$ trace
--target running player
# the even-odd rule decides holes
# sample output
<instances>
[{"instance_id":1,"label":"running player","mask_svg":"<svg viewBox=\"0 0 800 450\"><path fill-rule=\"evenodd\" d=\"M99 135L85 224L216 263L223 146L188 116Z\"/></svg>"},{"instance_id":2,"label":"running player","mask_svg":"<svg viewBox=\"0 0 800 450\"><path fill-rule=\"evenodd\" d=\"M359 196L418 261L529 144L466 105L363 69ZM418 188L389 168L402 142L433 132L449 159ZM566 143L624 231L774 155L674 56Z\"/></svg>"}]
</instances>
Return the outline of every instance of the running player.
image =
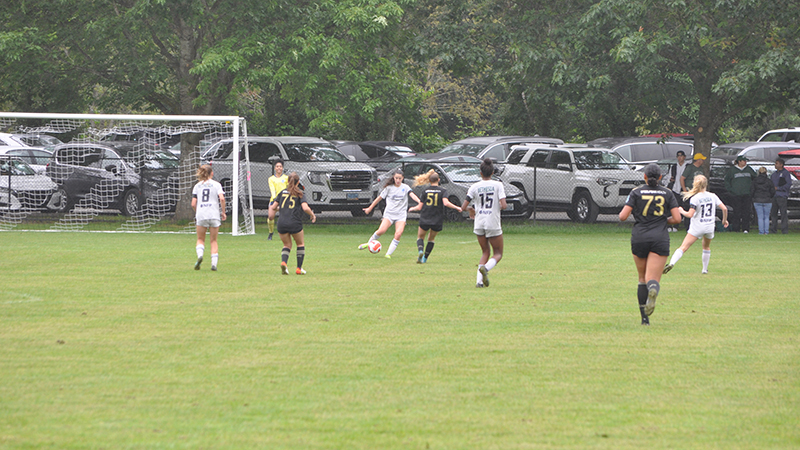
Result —
<instances>
[{"instance_id":1,"label":"running player","mask_svg":"<svg viewBox=\"0 0 800 450\"><path fill-rule=\"evenodd\" d=\"M197 236L196 247L197 260L194 269L199 271L204 255L206 232L210 235L211 254L212 260L211 270L216 272L218 261L218 232L222 221L226 220L224 192L221 184L213 179L213 171L211 165L205 164L199 167L196 175L199 181L193 188L191 205L196 215L196 232Z\"/></svg>"},{"instance_id":2,"label":"running player","mask_svg":"<svg viewBox=\"0 0 800 450\"><path fill-rule=\"evenodd\" d=\"M287 175L284 174L284 165L283 160L279 160L275 162L273 168L274 174L268 178L268 183L271 195L270 202L274 201L278 194L287 187ZM268 220L269 234L267 239L272 240L275 224L275 218L269 218Z\"/></svg>"},{"instance_id":3,"label":"running player","mask_svg":"<svg viewBox=\"0 0 800 450\"><path fill-rule=\"evenodd\" d=\"M638 273L638 285L637 296L643 325L649 325L649 317L654 311L656 299L660 289L660 281L662 270L670 251L669 234L666 226L679 224L681 219L678 203L671 191L660 185L661 173L660 166L650 163L644 170L644 177L647 185L638 187L630 193L623 208L619 214L619 220L625 222L633 212L635 221L632 231L631 246L633 257Z\"/></svg>"},{"instance_id":4,"label":"running player","mask_svg":"<svg viewBox=\"0 0 800 450\"><path fill-rule=\"evenodd\" d=\"M382 199L386 199L386 205L379 228L373 234L367 243L359 245L358 249L362 250L368 247L368 242L374 240L378 240L389 228L393 223L395 227L395 233L385 257L389 259L399 244L399 240L404 230L406 223L408 207L408 198L410 197L417 202L421 200L412 192L410 187L403 182L404 177L402 172L398 169L386 181L382 191L379 195L368 207L363 210L368 216Z\"/></svg>"},{"instance_id":5,"label":"running player","mask_svg":"<svg viewBox=\"0 0 800 450\"><path fill-rule=\"evenodd\" d=\"M716 216L716 208L721 209L723 214L722 222L724 227L728 227L727 215L728 209L715 194L707 191L708 180L704 175L698 174L694 177L692 188L690 191L683 193L684 197L690 199L690 207L689 212L680 207L680 213L684 216L691 219L689 230L680 248L676 250L669 262L663 270L664 275L670 271L692 244L702 237L702 274L707 274L711 255L710 246L711 241L714 237Z\"/></svg>"},{"instance_id":6,"label":"running player","mask_svg":"<svg viewBox=\"0 0 800 450\"><path fill-rule=\"evenodd\" d=\"M287 187L279 193L270 205L268 214L270 219L274 219L276 212L280 209L281 213L277 221L277 230L283 244L281 255L281 270L283 275L288 275L289 271L287 266L293 239L297 246L296 256L297 260L296 274L305 276L306 272L302 267L305 253L303 223L303 213L308 214L313 224L317 218L305 200L303 191L299 186L299 176L293 171L287 178Z\"/></svg>"},{"instance_id":7,"label":"running player","mask_svg":"<svg viewBox=\"0 0 800 450\"><path fill-rule=\"evenodd\" d=\"M444 215L444 207L452 208L460 212L462 211L461 207L450 202L447 196L447 190L439 186L439 175L432 169L426 173L415 177L414 186L426 185L430 185L424 192L422 196L422 201L408 211L421 211L419 220L418 237L417 241L418 251L417 263L426 263L430 255L435 244L434 240L437 234L443 229ZM424 239L430 231L427 246L424 245Z\"/></svg>"},{"instance_id":8,"label":"running player","mask_svg":"<svg viewBox=\"0 0 800 450\"><path fill-rule=\"evenodd\" d=\"M507 209L505 189L502 183L491 178L494 172L494 166L491 159L487 158L480 164L480 169L482 181L477 182L469 188L467 195L462 205L462 210L469 209L470 218L474 218L474 230L482 252L478 267L476 288L489 287L488 272L494 268L502 258L503 246L503 240L501 224L501 210ZM490 257L490 246L492 256Z\"/></svg>"}]
</instances>

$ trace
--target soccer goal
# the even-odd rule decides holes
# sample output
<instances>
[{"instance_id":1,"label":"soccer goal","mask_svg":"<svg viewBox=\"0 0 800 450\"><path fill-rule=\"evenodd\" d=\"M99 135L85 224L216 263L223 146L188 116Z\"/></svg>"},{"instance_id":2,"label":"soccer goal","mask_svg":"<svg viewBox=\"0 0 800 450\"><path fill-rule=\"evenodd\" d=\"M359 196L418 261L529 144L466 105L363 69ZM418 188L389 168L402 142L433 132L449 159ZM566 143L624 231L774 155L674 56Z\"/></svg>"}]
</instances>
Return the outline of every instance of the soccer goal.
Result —
<instances>
[{"instance_id":1,"label":"soccer goal","mask_svg":"<svg viewBox=\"0 0 800 450\"><path fill-rule=\"evenodd\" d=\"M106 115L96 114L57 114L0 112L0 230L99 231L142 232L194 232L194 213L191 207L191 195L199 165L207 162L203 153L220 140L233 139L233 148L242 148L243 152L233 152L233 164L240 169L231 171L230 179L220 180L224 187L229 218L220 230L234 235L255 234L248 146L238 144L248 139L245 118L233 116Z\"/></svg>"}]
</instances>

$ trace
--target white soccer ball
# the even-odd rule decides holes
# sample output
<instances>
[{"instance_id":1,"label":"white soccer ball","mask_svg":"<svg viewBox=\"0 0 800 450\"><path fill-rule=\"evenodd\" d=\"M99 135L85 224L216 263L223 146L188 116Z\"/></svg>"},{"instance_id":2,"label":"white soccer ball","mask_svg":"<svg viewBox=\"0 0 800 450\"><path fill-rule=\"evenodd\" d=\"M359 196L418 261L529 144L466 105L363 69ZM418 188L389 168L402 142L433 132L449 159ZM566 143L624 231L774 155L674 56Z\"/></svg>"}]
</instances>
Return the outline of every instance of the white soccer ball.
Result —
<instances>
[{"instance_id":1,"label":"white soccer ball","mask_svg":"<svg viewBox=\"0 0 800 450\"><path fill-rule=\"evenodd\" d=\"M373 240L368 243L368 248L371 253L376 254L380 252L381 248L382 247L380 242L376 240Z\"/></svg>"}]
</instances>

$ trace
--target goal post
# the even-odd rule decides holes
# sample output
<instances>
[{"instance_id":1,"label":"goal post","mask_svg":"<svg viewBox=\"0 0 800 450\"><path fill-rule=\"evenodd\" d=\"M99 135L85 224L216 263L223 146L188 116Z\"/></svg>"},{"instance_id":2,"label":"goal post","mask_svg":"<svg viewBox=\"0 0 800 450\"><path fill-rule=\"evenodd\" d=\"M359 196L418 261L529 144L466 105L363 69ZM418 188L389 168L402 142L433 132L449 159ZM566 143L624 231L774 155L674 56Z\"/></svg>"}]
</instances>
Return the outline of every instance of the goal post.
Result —
<instances>
[{"instance_id":1,"label":"goal post","mask_svg":"<svg viewBox=\"0 0 800 450\"><path fill-rule=\"evenodd\" d=\"M115 114L87 114L0 112L0 230L163 232L194 232L194 217L190 205L198 166L206 161L203 157L204 151L222 139L232 139L234 148L247 141L246 119L238 116ZM228 229L234 235L255 234L254 214L250 182L249 152L244 144L245 152L233 152L234 169L230 180L224 180L231 219L220 231Z\"/></svg>"}]
</instances>

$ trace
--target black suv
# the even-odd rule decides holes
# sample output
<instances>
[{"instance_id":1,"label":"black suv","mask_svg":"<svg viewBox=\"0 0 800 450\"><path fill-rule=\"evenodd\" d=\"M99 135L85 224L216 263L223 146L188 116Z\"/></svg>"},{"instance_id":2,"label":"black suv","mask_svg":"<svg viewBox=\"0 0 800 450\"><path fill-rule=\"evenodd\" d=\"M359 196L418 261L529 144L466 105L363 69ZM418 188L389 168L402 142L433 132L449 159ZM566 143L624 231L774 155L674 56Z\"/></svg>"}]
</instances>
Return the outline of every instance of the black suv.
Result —
<instances>
[{"instance_id":1,"label":"black suv","mask_svg":"<svg viewBox=\"0 0 800 450\"><path fill-rule=\"evenodd\" d=\"M81 207L101 209L117 209L129 216L136 214L144 202L165 194L165 190L176 177L179 166L179 159L168 152L157 150L148 150L133 148L117 148L95 143L69 143L56 146L52 161L47 165L46 173L58 186L61 200L59 211L66 212L79 203ZM171 210L178 196L170 196L167 201ZM165 202L158 202L163 206Z\"/></svg>"}]
</instances>

